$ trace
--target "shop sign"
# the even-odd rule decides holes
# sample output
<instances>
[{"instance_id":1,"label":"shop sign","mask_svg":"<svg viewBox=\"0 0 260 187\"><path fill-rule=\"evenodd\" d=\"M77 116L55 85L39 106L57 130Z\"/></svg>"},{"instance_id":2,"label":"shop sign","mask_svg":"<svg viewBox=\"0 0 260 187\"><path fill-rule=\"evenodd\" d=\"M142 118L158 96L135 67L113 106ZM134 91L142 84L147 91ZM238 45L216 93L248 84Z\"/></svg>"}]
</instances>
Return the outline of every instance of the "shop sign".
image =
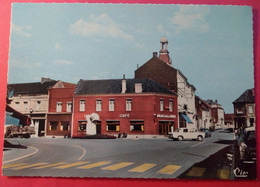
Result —
<instances>
[{"instance_id":1,"label":"shop sign","mask_svg":"<svg viewBox=\"0 0 260 187\"><path fill-rule=\"evenodd\" d=\"M161 114L157 114L157 117L160 118L176 118L176 115L167 115Z\"/></svg>"},{"instance_id":2,"label":"shop sign","mask_svg":"<svg viewBox=\"0 0 260 187\"><path fill-rule=\"evenodd\" d=\"M130 114L120 114L120 118L126 118L130 117Z\"/></svg>"}]
</instances>

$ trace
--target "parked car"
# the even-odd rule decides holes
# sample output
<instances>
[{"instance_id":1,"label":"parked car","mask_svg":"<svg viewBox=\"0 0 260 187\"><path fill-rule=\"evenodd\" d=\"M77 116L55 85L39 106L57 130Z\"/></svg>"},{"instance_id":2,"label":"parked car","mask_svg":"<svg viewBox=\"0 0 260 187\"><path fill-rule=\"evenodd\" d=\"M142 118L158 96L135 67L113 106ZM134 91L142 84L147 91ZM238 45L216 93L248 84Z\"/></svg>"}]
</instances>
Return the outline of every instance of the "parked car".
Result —
<instances>
[{"instance_id":1,"label":"parked car","mask_svg":"<svg viewBox=\"0 0 260 187\"><path fill-rule=\"evenodd\" d=\"M181 141L185 139L195 139L199 141L202 141L205 137L205 133L200 131L197 129L180 128L179 129L175 129L177 130L175 131L171 134L174 141L176 139L180 141Z\"/></svg>"},{"instance_id":2,"label":"parked car","mask_svg":"<svg viewBox=\"0 0 260 187\"><path fill-rule=\"evenodd\" d=\"M245 128L243 132L242 131L239 137L238 142L239 149L240 159L244 161L255 161L256 159L256 144L255 131L255 127L248 127L250 128Z\"/></svg>"},{"instance_id":3,"label":"parked car","mask_svg":"<svg viewBox=\"0 0 260 187\"><path fill-rule=\"evenodd\" d=\"M211 133L209 129L205 128L200 128L200 132L201 131L205 133L205 139L207 137L211 137Z\"/></svg>"}]
</instances>

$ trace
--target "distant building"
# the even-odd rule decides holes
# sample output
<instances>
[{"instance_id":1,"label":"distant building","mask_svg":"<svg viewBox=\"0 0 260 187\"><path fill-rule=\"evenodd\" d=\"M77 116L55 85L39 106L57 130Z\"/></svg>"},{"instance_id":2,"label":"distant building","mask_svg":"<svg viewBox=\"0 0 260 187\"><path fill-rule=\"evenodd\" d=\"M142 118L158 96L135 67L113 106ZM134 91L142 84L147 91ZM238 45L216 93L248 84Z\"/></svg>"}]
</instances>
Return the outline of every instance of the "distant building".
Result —
<instances>
[{"instance_id":1,"label":"distant building","mask_svg":"<svg viewBox=\"0 0 260 187\"><path fill-rule=\"evenodd\" d=\"M162 38L160 42L161 44L161 49L159 53L159 58L157 52L153 52L153 57L135 71L135 79L148 79L153 80L172 91L173 92L177 93L178 97L178 114L179 122L178 126L181 127L197 128L195 101L195 92L196 88L188 82L187 78L182 74L180 70L176 69L171 66L172 62L170 58L168 49L167 48L168 42L166 38Z\"/></svg>"},{"instance_id":2,"label":"distant building","mask_svg":"<svg viewBox=\"0 0 260 187\"><path fill-rule=\"evenodd\" d=\"M213 127L213 123L211 111L211 106L204 101L198 96L196 96L195 105L196 103L197 120L197 127L198 129L203 128L209 128Z\"/></svg>"},{"instance_id":3,"label":"distant building","mask_svg":"<svg viewBox=\"0 0 260 187\"><path fill-rule=\"evenodd\" d=\"M69 136L71 132L72 113L73 109L73 97L76 84L66 83L67 82L58 81L54 86L49 88L48 91L49 101L47 119L47 124L46 135L49 136Z\"/></svg>"},{"instance_id":4,"label":"distant building","mask_svg":"<svg viewBox=\"0 0 260 187\"><path fill-rule=\"evenodd\" d=\"M231 114L224 114L224 128L234 128L234 114L233 113Z\"/></svg>"},{"instance_id":5,"label":"distant building","mask_svg":"<svg viewBox=\"0 0 260 187\"><path fill-rule=\"evenodd\" d=\"M211 115L213 122L213 128L215 129L219 129L224 127L224 109L223 109L221 104L219 104L217 100L213 101L214 100L207 100L205 101L209 106L210 104L211 110Z\"/></svg>"},{"instance_id":6,"label":"distant building","mask_svg":"<svg viewBox=\"0 0 260 187\"><path fill-rule=\"evenodd\" d=\"M57 81L47 78L42 78L41 82L26 83L12 84L8 84L7 88L9 92L8 94L9 106L13 108L17 111L27 116L31 119L31 125L35 127L36 135L37 136L43 136L45 132L46 128L46 123L48 107L48 88L54 86L57 82Z\"/></svg>"},{"instance_id":7,"label":"distant building","mask_svg":"<svg viewBox=\"0 0 260 187\"><path fill-rule=\"evenodd\" d=\"M255 91L253 87L252 89L248 89L233 102L234 110L234 115L235 127L236 129L242 127L246 128L247 127L255 126L255 117L256 119L255 112Z\"/></svg>"},{"instance_id":8,"label":"distant building","mask_svg":"<svg viewBox=\"0 0 260 187\"><path fill-rule=\"evenodd\" d=\"M80 80L77 85L74 96L73 119L72 137L75 137L88 134L121 134L125 133L129 136L139 137L163 135L167 135L173 129L177 128L178 122L177 99L177 95L160 85L154 81L146 79L114 79L110 80Z\"/></svg>"}]
</instances>

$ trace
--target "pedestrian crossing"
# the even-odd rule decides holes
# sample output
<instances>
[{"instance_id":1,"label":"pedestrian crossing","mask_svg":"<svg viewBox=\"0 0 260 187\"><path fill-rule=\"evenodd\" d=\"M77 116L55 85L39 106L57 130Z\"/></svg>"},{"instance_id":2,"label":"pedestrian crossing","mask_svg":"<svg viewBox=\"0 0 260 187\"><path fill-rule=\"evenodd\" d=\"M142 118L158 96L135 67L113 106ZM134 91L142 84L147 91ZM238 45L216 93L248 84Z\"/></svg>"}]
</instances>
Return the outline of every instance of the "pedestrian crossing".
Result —
<instances>
[{"instance_id":1,"label":"pedestrian crossing","mask_svg":"<svg viewBox=\"0 0 260 187\"><path fill-rule=\"evenodd\" d=\"M77 162L65 162L49 163L45 162L33 163L16 163L3 165L2 169L9 170L17 170L15 171L26 169L38 170L43 169L50 169L54 170L61 169L73 169L84 170L99 169L99 171L112 171L110 172L117 171L126 171L130 173L138 173L153 172L159 175L165 175L170 176L177 172L183 166L172 164L160 165L153 163L139 163L139 164L132 162L121 162L113 163L110 161L100 161L96 162L84 161L79 161ZM203 178L203 176L206 172L206 168L201 167L197 167L193 166L187 171L185 175L190 178L190 177L199 178ZM216 179L229 179L230 171L227 169L219 169L216 174Z\"/></svg>"}]
</instances>

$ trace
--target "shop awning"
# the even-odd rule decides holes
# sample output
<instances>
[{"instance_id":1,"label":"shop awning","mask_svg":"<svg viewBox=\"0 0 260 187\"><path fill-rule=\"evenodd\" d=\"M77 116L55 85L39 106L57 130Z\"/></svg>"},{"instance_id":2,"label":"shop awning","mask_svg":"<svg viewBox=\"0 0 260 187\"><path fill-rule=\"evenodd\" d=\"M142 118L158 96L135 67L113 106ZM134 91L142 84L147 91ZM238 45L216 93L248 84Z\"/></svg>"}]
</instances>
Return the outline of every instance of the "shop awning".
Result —
<instances>
[{"instance_id":1,"label":"shop awning","mask_svg":"<svg viewBox=\"0 0 260 187\"><path fill-rule=\"evenodd\" d=\"M184 114L181 114L181 116L187 121L185 122L191 123L192 123L192 122L188 116Z\"/></svg>"},{"instance_id":2,"label":"shop awning","mask_svg":"<svg viewBox=\"0 0 260 187\"><path fill-rule=\"evenodd\" d=\"M11 116L7 115L6 116L5 121L5 125L15 125L19 126L19 124L20 120Z\"/></svg>"}]
</instances>

